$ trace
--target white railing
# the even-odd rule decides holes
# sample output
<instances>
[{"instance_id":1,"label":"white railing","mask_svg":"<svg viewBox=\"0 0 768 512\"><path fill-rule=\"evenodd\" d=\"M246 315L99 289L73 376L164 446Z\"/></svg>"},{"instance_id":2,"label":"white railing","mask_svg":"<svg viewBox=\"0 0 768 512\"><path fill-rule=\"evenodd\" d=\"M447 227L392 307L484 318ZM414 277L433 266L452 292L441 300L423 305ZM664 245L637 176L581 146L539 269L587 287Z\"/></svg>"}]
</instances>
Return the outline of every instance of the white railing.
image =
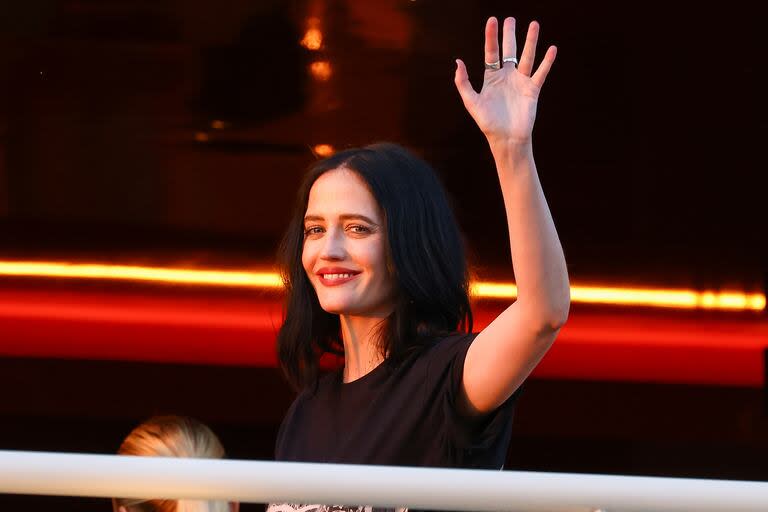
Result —
<instances>
[{"instance_id":1,"label":"white railing","mask_svg":"<svg viewBox=\"0 0 768 512\"><path fill-rule=\"evenodd\" d=\"M241 502L339 503L441 510L583 512L599 510L610 512L763 512L768 511L768 482L690 479L551 473L295 463L256 461L139 457L12 451L0 451L0 493L95 497L237 500Z\"/></svg>"}]
</instances>

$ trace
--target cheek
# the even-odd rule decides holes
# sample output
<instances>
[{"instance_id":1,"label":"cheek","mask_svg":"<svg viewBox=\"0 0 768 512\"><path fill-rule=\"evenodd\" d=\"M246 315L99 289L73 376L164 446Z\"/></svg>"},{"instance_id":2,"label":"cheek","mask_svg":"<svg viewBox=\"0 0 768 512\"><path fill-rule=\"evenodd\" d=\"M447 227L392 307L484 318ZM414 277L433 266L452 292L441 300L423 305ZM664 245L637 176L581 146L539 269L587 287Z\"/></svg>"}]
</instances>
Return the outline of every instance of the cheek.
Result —
<instances>
[{"instance_id":1,"label":"cheek","mask_svg":"<svg viewBox=\"0 0 768 512\"><path fill-rule=\"evenodd\" d=\"M383 243L379 243L366 254L367 260L370 266L375 269L379 281L388 282L391 278L390 267L386 253L386 248Z\"/></svg>"}]
</instances>

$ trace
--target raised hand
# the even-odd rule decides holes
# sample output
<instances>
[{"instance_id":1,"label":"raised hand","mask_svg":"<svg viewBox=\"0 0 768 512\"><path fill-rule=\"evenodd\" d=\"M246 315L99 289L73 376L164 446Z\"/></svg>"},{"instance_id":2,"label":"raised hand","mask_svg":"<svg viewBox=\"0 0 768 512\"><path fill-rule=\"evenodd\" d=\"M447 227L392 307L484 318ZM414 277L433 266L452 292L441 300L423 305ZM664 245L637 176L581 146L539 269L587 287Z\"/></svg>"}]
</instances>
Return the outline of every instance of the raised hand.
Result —
<instances>
[{"instance_id":1,"label":"raised hand","mask_svg":"<svg viewBox=\"0 0 768 512\"><path fill-rule=\"evenodd\" d=\"M539 94L557 54L556 46L550 46L537 70L532 74L540 24L534 21L529 26L525 44L517 68L514 64L517 57L517 48L515 36L515 19L510 17L504 20L501 56L499 52L498 35L498 21L492 16L487 22L485 29L485 59L486 67L482 89L478 94L470 84L465 64L461 60L457 60L455 83L466 108L491 144L501 143L530 144Z\"/></svg>"}]
</instances>

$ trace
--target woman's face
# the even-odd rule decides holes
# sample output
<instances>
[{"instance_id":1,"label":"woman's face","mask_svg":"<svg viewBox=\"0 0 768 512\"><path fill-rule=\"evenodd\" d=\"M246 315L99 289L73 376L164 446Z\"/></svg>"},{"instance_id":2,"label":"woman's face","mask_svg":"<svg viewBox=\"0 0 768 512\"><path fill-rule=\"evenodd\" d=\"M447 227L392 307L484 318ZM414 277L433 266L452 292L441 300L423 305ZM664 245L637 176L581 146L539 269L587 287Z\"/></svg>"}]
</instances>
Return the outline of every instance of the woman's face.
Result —
<instances>
[{"instance_id":1,"label":"woman's face","mask_svg":"<svg viewBox=\"0 0 768 512\"><path fill-rule=\"evenodd\" d=\"M304 222L305 235L302 258L303 266L317 294L321 307L329 313L362 316L385 317L392 311L394 303L394 280L388 269L386 232L382 211L364 181L354 172L344 168L338 168L322 174L314 183L310 191Z\"/></svg>"}]
</instances>

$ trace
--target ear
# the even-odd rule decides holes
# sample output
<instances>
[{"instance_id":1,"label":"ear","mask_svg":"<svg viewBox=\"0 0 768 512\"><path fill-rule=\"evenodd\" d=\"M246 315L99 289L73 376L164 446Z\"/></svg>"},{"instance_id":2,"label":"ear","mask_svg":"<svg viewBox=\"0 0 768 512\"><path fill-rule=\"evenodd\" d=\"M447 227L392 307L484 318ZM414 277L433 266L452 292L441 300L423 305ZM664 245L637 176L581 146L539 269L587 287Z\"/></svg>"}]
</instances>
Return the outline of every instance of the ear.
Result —
<instances>
[{"instance_id":1,"label":"ear","mask_svg":"<svg viewBox=\"0 0 768 512\"><path fill-rule=\"evenodd\" d=\"M229 506L230 512L239 512L239 502L229 502Z\"/></svg>"},{"instance_id":2,"label":"ear","mask_svg":"<svg viewBox=\"0 0 768 512\"><path fill-rule=\"evenodd\" d=\"M118 510L118 512L127 512L129 511L125 508L127 507L120 506Z\"/></svg>"}]
</instances>

